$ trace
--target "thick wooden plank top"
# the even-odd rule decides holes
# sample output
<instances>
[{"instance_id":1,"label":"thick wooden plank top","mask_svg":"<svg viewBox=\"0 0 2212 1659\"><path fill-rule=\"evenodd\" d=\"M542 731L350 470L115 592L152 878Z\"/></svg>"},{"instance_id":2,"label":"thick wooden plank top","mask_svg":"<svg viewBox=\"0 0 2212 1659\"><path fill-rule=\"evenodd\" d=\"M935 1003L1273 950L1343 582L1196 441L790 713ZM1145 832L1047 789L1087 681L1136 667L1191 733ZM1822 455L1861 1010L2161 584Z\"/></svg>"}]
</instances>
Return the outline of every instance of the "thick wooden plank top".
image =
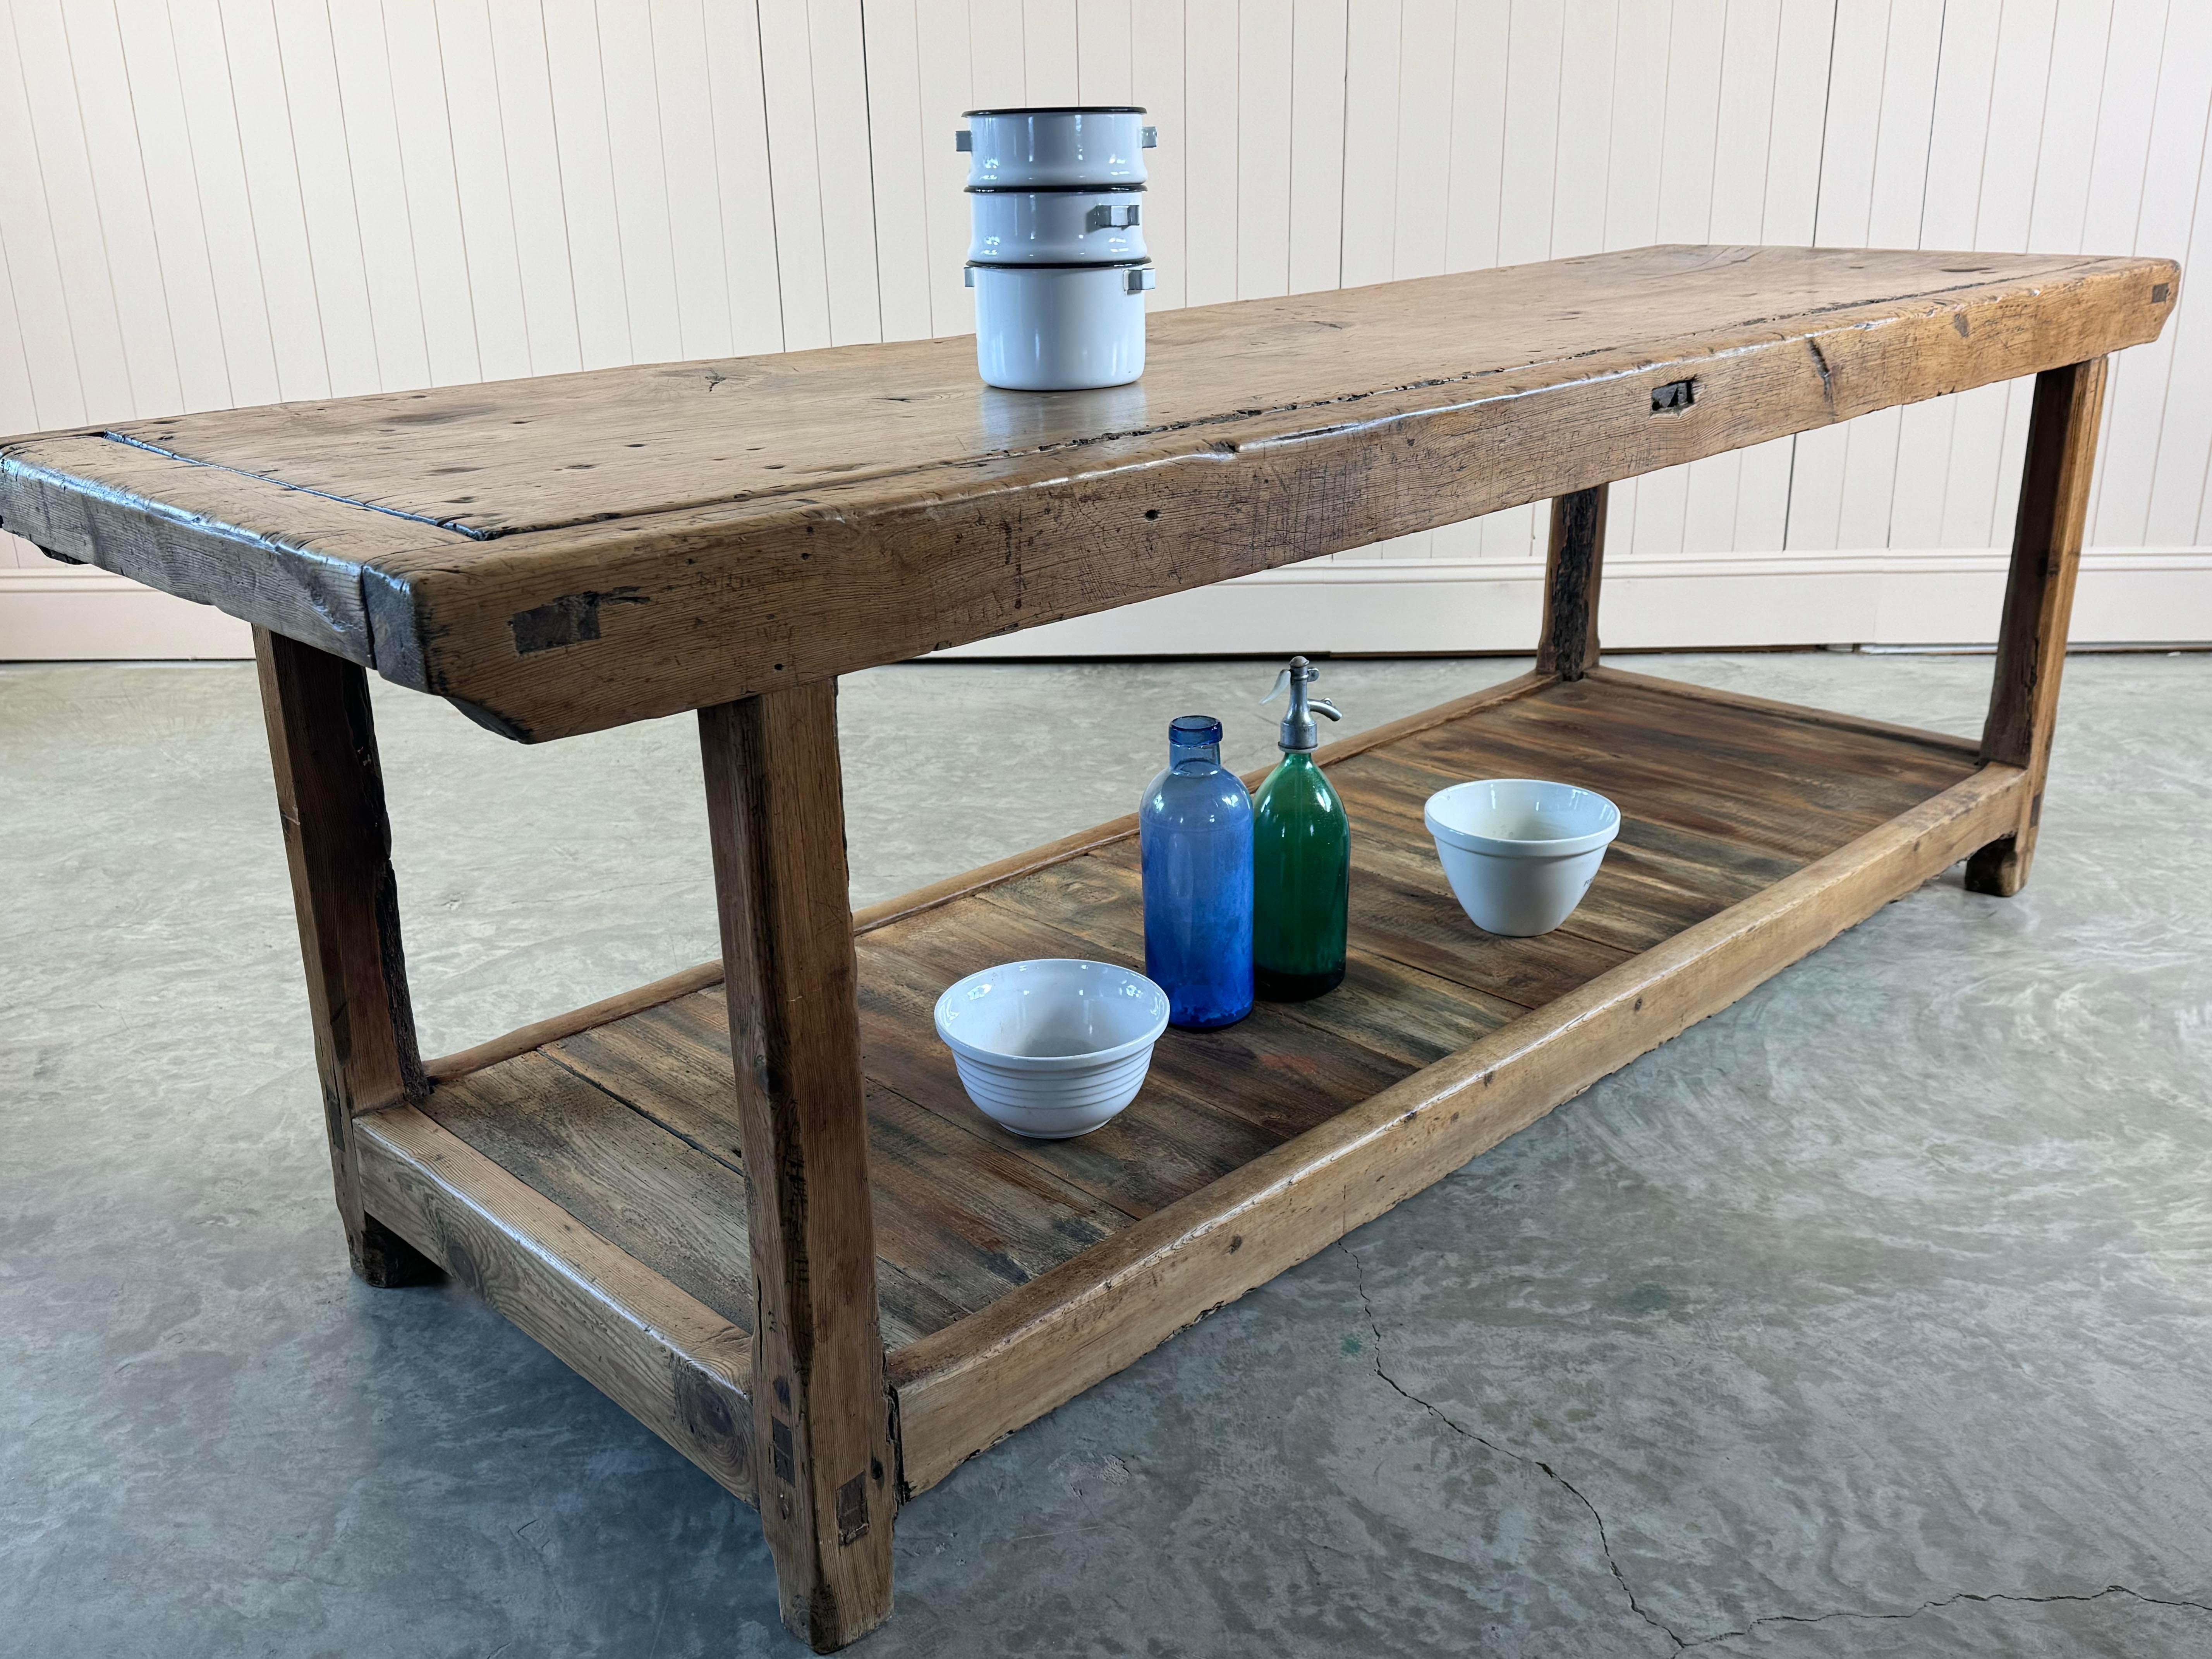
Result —
<instances>
[{"instance_id":1,"label":"thick wooden plank top","mask_svg":"<svg viewBox=\"0 0 2212 1659\"><path fill-rule=\"evenodd\" d=\"M454 700L509 736L538 740L702 706L1203 584L1610 481L1911 401L2080 361L2155 337L2178 297L2178 267L2145 258L1675 246L1167 313L1152 318L1148 374L1133 386L1088 393L1018 394L983 387L966 337L593 373L191 416L0 445L0 523L46 548L205 602Z\"/></svg>"}]
</instances>

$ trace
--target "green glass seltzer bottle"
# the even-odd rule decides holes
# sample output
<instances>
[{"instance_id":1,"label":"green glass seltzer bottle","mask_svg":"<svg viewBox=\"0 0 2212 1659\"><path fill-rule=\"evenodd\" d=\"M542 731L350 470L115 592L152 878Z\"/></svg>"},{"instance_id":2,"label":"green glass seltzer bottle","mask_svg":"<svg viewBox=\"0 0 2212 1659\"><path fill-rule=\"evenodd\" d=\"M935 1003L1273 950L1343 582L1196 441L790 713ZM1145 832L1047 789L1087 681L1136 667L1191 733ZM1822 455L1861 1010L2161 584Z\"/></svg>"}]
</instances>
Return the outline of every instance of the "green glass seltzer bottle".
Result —
<instances>
[{"instance_id":1,"label":"green glass seltzer bottle","mask_svg":"<svg viewBox=\"0 0 2212 1659\"><path fill-rule=\"evenodd\" d=\"M1283 671L1266 702L1288 690L1289 707L1278 736L1284 757L1254 796L1254 963L1256 995L1274 1001L1298 1001L1322 995L1341 983L1346 972L1350 851L1349 829L1341 801L1311 756L1317 743L1316 714L1334 720L1342 717L1336 707L1308 693L1319 672L1301 655Z\"/></svg>"}]
</instances>

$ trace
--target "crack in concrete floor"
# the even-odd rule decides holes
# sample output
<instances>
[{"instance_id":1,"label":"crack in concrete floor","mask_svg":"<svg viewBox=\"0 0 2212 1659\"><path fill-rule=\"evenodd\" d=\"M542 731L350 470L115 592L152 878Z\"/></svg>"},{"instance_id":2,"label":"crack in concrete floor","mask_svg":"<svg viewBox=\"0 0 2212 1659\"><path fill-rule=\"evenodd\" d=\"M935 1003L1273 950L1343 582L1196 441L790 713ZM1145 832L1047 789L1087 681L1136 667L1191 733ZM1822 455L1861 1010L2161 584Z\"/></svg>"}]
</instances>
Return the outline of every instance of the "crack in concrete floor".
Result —
<instances>
[{"instance_id":1,"label":"crack in concrete floor","mask_svg":"<svg viewBox=\"0 0 2212 1659\"><path fill-rule=\"evenodd\" d=\"M1506 1446L1463 1425L1431 1401L1409 1389L1384 1366L1385 1340L1379 1319L1366 1288L1364 1262L1347 1238L1339 1238L1337 1246L1354 1263L1356 1289L1373 1338L1373 1369L1376 1376L1403 1399L1430 1414L1455 1433L1522 1466L1536 1469L1586 1510L1595 1528L1600 1549L1632 1612L1669 1641L1677 1653L1747 1636L1764 1626L1777 1624L1814 1625L1840 1620L1905 1621L1954 1605L2091 1603L2121 1595L2145 1604L2212 1613L2212 1605L2187 1599L2156 1596L2114 1583L2092 1593L2026 1593L1959 1591L1901 1612L1831 1611L1815 1614L1772 1613L1754 1617L1741 1627L1687 1638L1641 1603L1615 1556L1602 1514L1582 1490L1541 1458Z\"/></svg>"}]
</instances>

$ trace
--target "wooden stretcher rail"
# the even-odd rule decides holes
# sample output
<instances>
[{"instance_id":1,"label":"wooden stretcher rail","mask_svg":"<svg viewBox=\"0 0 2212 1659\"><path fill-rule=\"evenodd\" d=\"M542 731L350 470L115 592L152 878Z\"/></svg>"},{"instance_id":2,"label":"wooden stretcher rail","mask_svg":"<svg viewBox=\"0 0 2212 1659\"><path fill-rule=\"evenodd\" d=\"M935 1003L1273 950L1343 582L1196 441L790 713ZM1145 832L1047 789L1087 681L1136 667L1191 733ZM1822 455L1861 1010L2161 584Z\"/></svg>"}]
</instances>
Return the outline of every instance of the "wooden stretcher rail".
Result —
<instances>
[{"instance_id":1,"label":"wooden stretcher rail","mask_svg":"<svg viewBox=\"0 0 2212 1659\"><path fill-rule=\"evenodd\" d=\"M363 1194L374 1214L739 1498L757 1504L757 1482L752 1452L751 1338L586 1228L566 1212L413 1108L400 1105L356 1120Z\"/></svg>"}]
</instances>

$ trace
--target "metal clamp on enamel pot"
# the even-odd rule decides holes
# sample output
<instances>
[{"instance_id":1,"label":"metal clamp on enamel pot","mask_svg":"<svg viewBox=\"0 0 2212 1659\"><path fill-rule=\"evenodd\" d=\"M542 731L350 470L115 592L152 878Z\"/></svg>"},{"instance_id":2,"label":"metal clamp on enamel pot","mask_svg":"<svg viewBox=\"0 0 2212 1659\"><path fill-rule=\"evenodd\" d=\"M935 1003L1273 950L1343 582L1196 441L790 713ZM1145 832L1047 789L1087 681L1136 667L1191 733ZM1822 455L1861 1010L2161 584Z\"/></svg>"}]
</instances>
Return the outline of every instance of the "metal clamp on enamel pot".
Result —
<instances>
[{"instance_id":1,"label":"metal clamp on enamel pot","mask_svg":"<svg viewBox=\"0 0 2212 1659\"><path fill-rule=\"evenodd\" d=\"M988 385L1019 391L1081 390L1122 385L1140 377L1145 365L1145 293L1156 285L1143 231L1144 150L1155 143L1155 129L1141 125L1141 108L1085 106L969 112L957 143L972 156L968 185L973 224L965 282L976 294L978 372Z\"/></svg>"}]
</instances>

